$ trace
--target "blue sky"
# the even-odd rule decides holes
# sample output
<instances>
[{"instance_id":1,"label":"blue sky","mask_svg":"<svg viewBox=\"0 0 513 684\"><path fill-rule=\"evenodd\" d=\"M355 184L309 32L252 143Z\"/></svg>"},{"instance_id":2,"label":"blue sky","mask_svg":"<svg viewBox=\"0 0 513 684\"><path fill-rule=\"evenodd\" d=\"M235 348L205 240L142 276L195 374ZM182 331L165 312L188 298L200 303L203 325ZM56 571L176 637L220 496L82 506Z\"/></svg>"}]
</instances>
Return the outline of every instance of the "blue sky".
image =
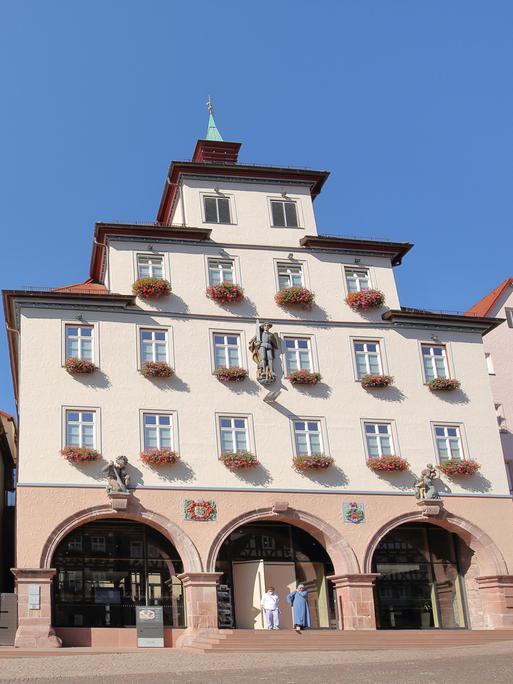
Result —
<instances>
[{"instance_id":1,"label":"blue sky","mask_svg":"<svg viewBox=\"0 0 513 684\"><path fill-rule=\"evenodd\" d=\"M513 3L509 0L279 0L258 2L147 0L2 0L0 7L0 80L3 102L0 112L0 287L57 286L86 278L95 220L154 221L169 161L190 158L195 142L207 129L206 97L211 93L216 107L216 120L225 139L243 142L241 161L321 168L333 172L316 204L319 232L414 241L416 246L396 273L403 305L463 311L512 272L511 260L513 209ZM14 411L4 330L0 331L0 408Z\"/></svg>"}]
</instances>

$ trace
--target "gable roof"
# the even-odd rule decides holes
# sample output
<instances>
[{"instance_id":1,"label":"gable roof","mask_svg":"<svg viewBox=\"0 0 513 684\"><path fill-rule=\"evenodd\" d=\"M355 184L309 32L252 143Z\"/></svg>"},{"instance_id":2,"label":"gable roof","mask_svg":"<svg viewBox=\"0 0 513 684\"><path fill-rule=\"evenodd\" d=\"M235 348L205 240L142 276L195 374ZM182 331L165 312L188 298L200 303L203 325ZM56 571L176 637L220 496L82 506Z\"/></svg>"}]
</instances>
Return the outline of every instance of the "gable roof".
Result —
<instances>
[{"instance_id":1,"label":"gable roof","mask_svg":"<svg viewBox=\"0 0 513 684\"><path fill-rule=\"evenodd\" d=\"M469 309L466 313L484 317L488 315L505 290L509 287L513 285L513 277L508 278Z\"/></svg>"}]
</instances>

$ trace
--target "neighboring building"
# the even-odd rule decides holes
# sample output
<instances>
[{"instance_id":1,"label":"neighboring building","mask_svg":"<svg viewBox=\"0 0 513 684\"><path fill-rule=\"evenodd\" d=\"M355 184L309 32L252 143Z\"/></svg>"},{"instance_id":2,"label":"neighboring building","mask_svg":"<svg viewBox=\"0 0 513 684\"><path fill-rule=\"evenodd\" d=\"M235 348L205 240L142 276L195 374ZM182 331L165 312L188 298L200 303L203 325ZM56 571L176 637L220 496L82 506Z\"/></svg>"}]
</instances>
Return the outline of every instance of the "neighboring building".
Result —
<instances>
[{"instance_id":1,"label":"neighboring building","mask_svg":"<svg viewBox=\"0 0 513 684\"><path fill-rule=\"evenodd\" d=\"M17 499L17 589L19 597L18 646L43 646L63 644L135 644L135 605L164 604L167 644L190 645L201 632L229 626L261 628L260 588L271 582L282 596L300 580L308 586L314 627L347 629L459 627L494 629L513 626L513 545L510 533L513 515L482 346L482 335L496 326L496 320L401 308L393 273L412 245L403 243L318 235L312 203L328 178L328 172L238 163L239 143L223 142L211 118L207 139L198 141L191 162L172 162L155 224L97 223L88 281L48 292L4 291L15 389L21 422ZM481 462L481 472L467 479L441 477L445 508L414 499L414 484L427 463L473 459ZM130 497L105 492L105 461L69 463L60 452L68 446L77 458L97 450L107 462L122 454L129 459ZM172 293L156 300L133 296L133 281L147 277L170 280ZM344 302L347 295L371 289L383 291L386 305L356 312ZM277 304L293 287L307 288L317 295L312 309ZM259 383L253 357L260 337L275 350L274 370L263 367ZM377 474L367 467L392 454L408 459L411 470ZM234 297L233 284L244 288L244 301L219 303L205 290L223 282ZM259 466L230 470L219 456L235 452L256 455ZM393 376L393 386L366 390L360 381L365 374ZM432 392L426 383L453 377L461 380L461 390ZM321 453L330 467L303 471L293 468L293 459L314 460ZM170 460L177 451L181 459L173 464L147 464L138 453ZM147 361L161 372L172 366L173 377L144 377ZM288 378L299 369L301 379L323 379L315 384L293 384ZM249 376L239 382L221 382L215 374L221 367L223 375ZM92 363L98 370L89 374L67 373L66 363L81 371ZM290 626L290 612L282 605L283 626ZM257 320L273 322L271 331L257 327Z\"/></svg>"},{"instance_id":2,"label":"neighboring building","mask_svg":"<svg viewBox=\"0 0 513 684\"><path fill-rule=\"evenodd\" d=\"M510 489L513 493L513 374L513 278L508 278L478 302L467 313L481 317L488 317L505 319L506 323L495 328L485 337L483 342L486 361L491 383L495 409Z\"/></svg>"},{"instance_id":3,"label":"neighboring building","mask_svg":"<svg viewBox=\"0 0 513 684\"><path fill-rule=\"evenodd\" d=\"M0 593L8 593L14 591L14 580L11 569L14 565L14 506L15 502L14 485L17 447L16 442L16 426L15 419L7 413L0 410Z\"/></svg>"}]
</instances>

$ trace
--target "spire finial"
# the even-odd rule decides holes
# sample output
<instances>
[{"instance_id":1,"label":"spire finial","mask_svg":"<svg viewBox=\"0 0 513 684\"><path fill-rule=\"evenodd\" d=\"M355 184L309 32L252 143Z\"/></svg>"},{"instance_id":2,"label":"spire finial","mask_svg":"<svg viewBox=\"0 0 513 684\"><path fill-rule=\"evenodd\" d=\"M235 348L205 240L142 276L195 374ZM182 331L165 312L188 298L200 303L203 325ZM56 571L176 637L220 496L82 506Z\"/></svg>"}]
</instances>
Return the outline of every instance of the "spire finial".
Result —
<instances>
[{"instance_id":1,"label":"spire finial","mask_svg":"<svg viewBox=\"0 0 513 684\"><path fill-rule=\"evenodd\" d=\"M214 108L210 95L209 96L206 105L209 112L209 119L206 140L223 141L223 139L217 127L213 116Z\"/></svg>"}]
</instances>

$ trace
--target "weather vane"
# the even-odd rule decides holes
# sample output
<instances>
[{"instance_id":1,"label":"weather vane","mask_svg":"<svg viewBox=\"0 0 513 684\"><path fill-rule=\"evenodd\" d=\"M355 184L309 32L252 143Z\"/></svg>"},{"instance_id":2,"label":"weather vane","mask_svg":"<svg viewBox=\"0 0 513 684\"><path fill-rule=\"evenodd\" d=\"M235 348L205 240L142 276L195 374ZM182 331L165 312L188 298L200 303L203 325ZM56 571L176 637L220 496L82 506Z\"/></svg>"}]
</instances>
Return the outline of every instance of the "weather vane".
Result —
<instances>
[{"instance_id":1,"label":"weather vane","mask_svg":"<svg viewBox=\"0 0 513 684\"><path fill-rule=\"evenodd\" d=\"M213 114L214 108L211 99L210 94L208 97L208 100L206 104L209 114Z\"/></svg>"}]
</instances>

